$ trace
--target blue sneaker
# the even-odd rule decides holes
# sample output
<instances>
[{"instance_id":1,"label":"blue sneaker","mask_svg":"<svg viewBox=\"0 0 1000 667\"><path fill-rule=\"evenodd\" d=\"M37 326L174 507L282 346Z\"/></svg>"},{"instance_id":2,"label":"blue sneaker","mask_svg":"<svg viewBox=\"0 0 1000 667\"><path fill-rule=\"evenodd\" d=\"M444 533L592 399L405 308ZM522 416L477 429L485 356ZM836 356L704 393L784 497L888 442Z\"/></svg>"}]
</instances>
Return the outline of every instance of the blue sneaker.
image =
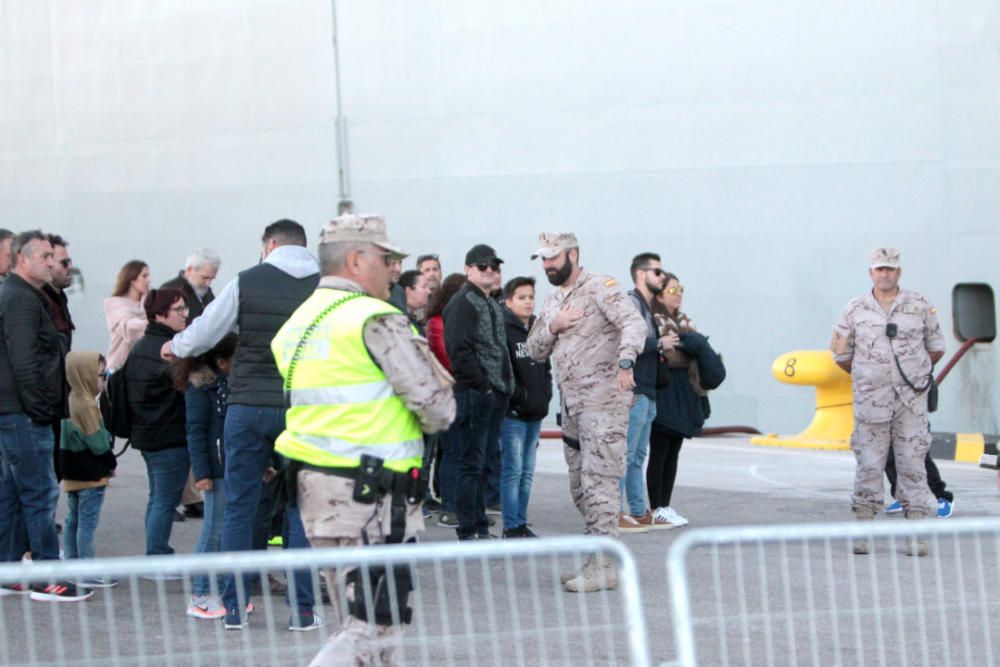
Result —
<instances>
[{"instance_id":1,"label":"blue sneaker","mask_svg":"<svg viewBox=\"0 0 1000 667\"><path fill-rule=\"evenodd\" d=\"M953 511L953 503L943 498L938 500L938 505L937 518L947 518L951 516Z\"/></svg>"},{"instance_id":2,"label":"blue sneaker","mask_svg":"<svg viewBox=\"0 0 1000 667\"><path fill-rule=\"evenodd\" d=\"M897 500L885 508L885 514L893 514L902 512L902 508L901 503Z\"/></svg>"}]
</instances>

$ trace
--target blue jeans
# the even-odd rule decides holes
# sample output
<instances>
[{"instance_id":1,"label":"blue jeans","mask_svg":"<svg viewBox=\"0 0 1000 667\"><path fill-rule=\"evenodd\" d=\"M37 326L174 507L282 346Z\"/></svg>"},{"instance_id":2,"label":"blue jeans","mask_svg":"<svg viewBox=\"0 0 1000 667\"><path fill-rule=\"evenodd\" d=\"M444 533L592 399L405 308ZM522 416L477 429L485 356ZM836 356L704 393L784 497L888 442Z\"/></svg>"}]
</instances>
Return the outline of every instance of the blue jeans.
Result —
<instances>
[{"instance_id":1,"label":"blue jeans","mask_svg":"<svg viewBox=\"0 0 1000 667\"><path fill-rule=\"evenodd\" d=\"M226 506L224 512L221 551L250 551L253 543L253 529L263 486L263 475L270 462L275 440L285 428L285 408L235 404L228 407L224 426L225 470L225 485ZM228 613L241 613L248 600L253 573L245 573L239 586L234 575L225 575L222 596ZM289 604L300 611L312 611L314 599L309 570L294 571L294 586L289 586L287 596ZM286 507L286 530L288 534L283 536L284 548L310 548L297 507Z\"/></svg>"},{"instance_id":2,"label":"blue jeans","mask_svg":"<svg viewBox=\"0 0 1000 667\"><path fill-rule=\"evenodd\" d=\"M66 558L71 559L76 558L87 559L94 558L94 539L100 516L101 509L104 501L106 486L97 487L67 492L68 512L65 521L63 533L63 541Z\"/></svg>"},{"instance_id":3,"label":"blue jeans","mask_svg":"<svg viewBox=\"0 0 1000 667\"><path fill-rule=\"evenodd\" d=\"M169 544L176 508L179 504L188 477L189 461L187 449L182 446L151 452L141 452L146 465L149 484L149 496L145 513L146 555L174 554L174 550Z\"/></svg>"},{"instance_id":4,"label":"blue jeans","mask_svg":"<svg viewBox=\"0 0 1000 667\"><path fill-rule=\"evenodd\" d=\"M9 562L19 561L25 551L31 550L34 560L58 560L59 546L55 528L55 513L59 491L53 468L54 437L52 427L36 424L24 413L0 414L0 558Z\"/></svg>"},{"instance_id":5,"label":"blue jeans","mask_svg":"<svg viewBox=\"0 0 1000 667\"><path fill-rule=\"evenodd\" d=\"M541 420L533 421L525 421L508 417L503 420L500 431L502 464L501 489L503 524L505 530L527 525L527 510L534 473L536 453L541 426Z\"/></svg>"},{"instance_id":6,"label":"blue jeans","mask_svg":"<svg viewBox=\"0 0 1000 667\"><path fill-rule=\"evenodd\" d=\"M222 534L223 519L226 503L224 482L223 478L212 479L212 490L203 492L204 500L204 521L198 542L195 549L195 553L215 553L220 551ZM210 581L208 575L198 575L194 577L192 593L196 596L202 596L212 594Z\"/></svg>"},{"instance_id":7,"label":"blue jeans","mask_svg":"<svg viewBox=\"0 0 1000 667\"><path fill-rule=\"evenodd\" d=\"M627 462L626 475L620 482L620 492L622 500L623 510L635 516L644 516L646 508L643 467L647 456L651 429L656 413L656 402L645 395L636 394L636 401L630 412L627 439Z\"/></svg>"},{"instance_id":8,"label":"blue jeans","mask_svg":"<svg viewBox=\"0 0 1000 667\"><path fill-rule=\"evenodd\" d=\"M439 441L441 445L441 461L439 470L440 480L440 490L442 502L442 511L453 513L457 511L459 461L461 452L461 436L457 418L447 429L439 435Z\"/></svg>"},{"instance_id":9,"label":"blue jeans","mask_svg":"<svg viewBox=\"0 0 1000 667\"><path fill-rule=\"evenodd\" d=\"M489 534L489 526L485 511L486 505L488 469L486 462L498 446L500 426L506 411L508 399L492 391L484 393L465 387L457 387L456 392L457 416L455 420L459 422L460 444L460 458L458 482L457 514L459 523L458 537Z\"/></svg>"}]
</instances>

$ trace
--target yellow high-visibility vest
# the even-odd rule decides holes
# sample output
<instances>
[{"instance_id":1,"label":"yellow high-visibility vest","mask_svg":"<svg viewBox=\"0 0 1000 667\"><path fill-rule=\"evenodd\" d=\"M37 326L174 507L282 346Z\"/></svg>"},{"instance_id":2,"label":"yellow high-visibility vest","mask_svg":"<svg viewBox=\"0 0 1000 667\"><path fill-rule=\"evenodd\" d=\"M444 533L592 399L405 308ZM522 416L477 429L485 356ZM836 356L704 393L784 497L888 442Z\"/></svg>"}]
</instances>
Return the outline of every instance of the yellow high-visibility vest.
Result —
<instances>
[{"instance_id":1,"label":"yellow high-visibility vest","mask_svg":"<svg viewBox=\"0 0 1000 667\"><path fill-rule=\"evenodd\" d=\"M422 465L423 437L418 419L405 405L367 351L363 339L363 327L372 316L387 314L402 314L394 306L375 298L341 290L320 288L295 311L273 339L271 345L278 369L285 381L287 408L285 429L276 441L276 451L289 458L318 466L333 467L359 467L362 453L382 458L387 468L401 473ZM298 343L311 327L294 366L290 368Z\"/></svg>"}]
</instances>

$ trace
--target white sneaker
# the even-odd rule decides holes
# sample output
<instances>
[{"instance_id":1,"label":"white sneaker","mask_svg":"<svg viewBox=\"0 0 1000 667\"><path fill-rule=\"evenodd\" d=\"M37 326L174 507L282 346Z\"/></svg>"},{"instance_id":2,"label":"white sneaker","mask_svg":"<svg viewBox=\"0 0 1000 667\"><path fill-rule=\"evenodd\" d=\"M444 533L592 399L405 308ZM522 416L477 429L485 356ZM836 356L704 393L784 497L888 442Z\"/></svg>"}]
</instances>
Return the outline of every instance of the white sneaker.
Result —
<instances>
[{"instance_id":1,"label":"white sneaker","mask_svg":"<svg viewBox=\"0 0 1000 667\"><path fill-rule=\"evenodd\" d=\"M673 508L668 506L659 508L656 510L656 514L661 518L678 527L686 525L690 522L687 519L677 513Z\"/></svg>"}]
</instances>

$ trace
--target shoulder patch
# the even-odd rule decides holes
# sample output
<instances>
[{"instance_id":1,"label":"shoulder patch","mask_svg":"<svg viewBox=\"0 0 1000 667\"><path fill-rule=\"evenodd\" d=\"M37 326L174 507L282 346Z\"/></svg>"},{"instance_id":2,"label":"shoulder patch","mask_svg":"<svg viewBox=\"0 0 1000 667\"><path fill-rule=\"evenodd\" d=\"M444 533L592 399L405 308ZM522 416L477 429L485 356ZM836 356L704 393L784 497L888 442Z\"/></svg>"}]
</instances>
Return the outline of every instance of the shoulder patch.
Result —
<instances>
[{"instance_id":1,"label":"shoulder patch","mask_svg":"<svg viewBox=\"0 0 1000 667\"><path fill-rule=\"evenodd\" d=\"M609 278L604 283L606 287L610 287L616 285L617 283L615 279L611 278Z\"/></svg>"},{"instance_id":2,"label":"shoulder patch","mask_svg":"<svg viewBox=\"0 0 1000 667\"><path fill-rule=\"evenodd\" d=\"M930 310L930 314L932 315L936 315L937 310L936 307L931 307Z\"/></svg>"}]
</instances>

